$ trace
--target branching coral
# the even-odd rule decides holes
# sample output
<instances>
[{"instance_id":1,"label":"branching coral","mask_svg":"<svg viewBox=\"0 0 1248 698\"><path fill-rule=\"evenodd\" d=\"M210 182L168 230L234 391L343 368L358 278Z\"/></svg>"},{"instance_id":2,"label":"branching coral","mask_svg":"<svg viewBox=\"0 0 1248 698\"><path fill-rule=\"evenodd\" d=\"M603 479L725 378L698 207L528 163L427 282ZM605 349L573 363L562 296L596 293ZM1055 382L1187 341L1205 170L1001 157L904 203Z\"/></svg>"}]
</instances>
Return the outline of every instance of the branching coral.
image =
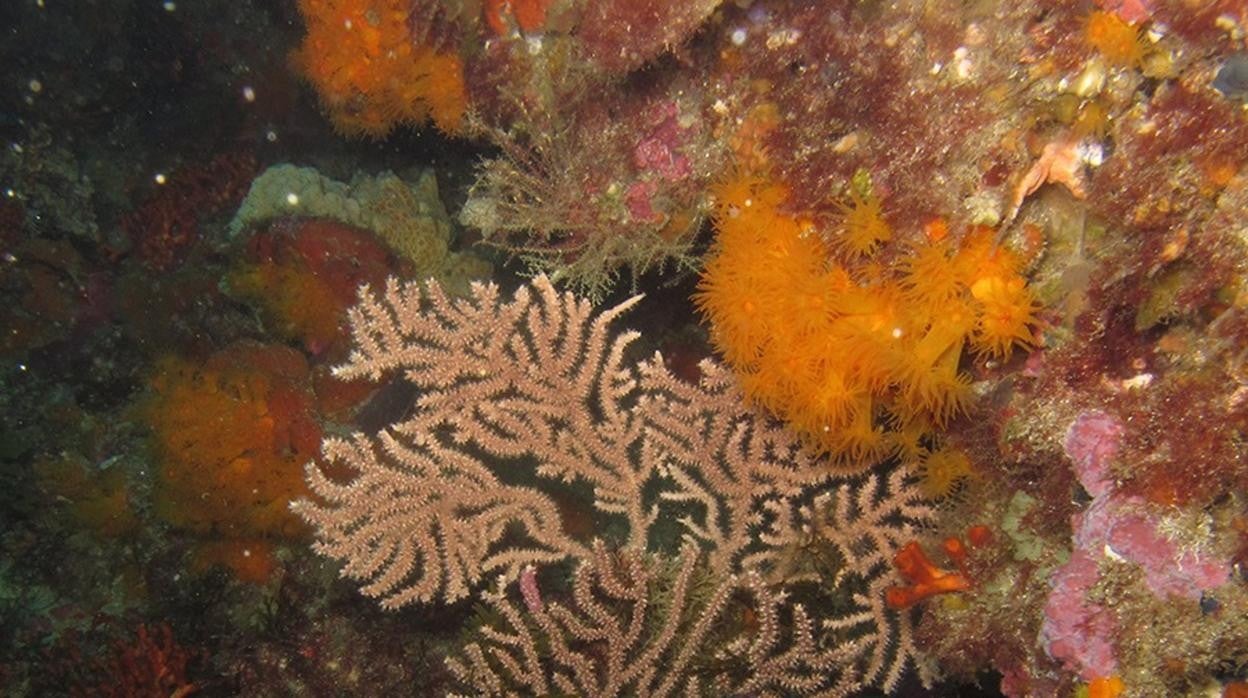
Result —
<instances>
[{"instance_id":1,"label":"branching coral","mask_svg":"<svg viewBox=\"0 0 1248 698\"><path fill-rule=\"evenodd\" d=\"M352 475L347 481L309 465L309 485L316 498L297 501L293 508L317 529L319 552L345 561L344 572L390 608L417 601L455 601L497 573L502 585L484 598L492 610L480 634L450 666L457 677L481 694L546 693L553 688L580 695L672 695L671 688L725 685L733 695L843 695L869 684L895 688L914 654L910 616L887 608L884 588L897 582L887 561L931 514L905 470L843 478L824 465L774 420L746 407L729 373L707 359L698 385L684 383L667 371L660 356L634 365L625 358L636 333L614 335L608 325L638 298L596 315L588 303L557 291L541 277L506 300L496 286L476 285L470 298L454 302L435 284L389 282L382 294L366 290L351 316L357 348L337 375L375 379L399 371L422 393L411 413L379 435L326 440L327 457ZM606 521L596 543L572 536L553 495L568 484L593 491L589 507ZM542 597L537 578L566 559L579 561L570 604ZM826 575L789 575L812 538L836 560ZM759 629L741 636L722 604L730 597L752 596ZM815 600L784 615L762 594L777 600L799 583ZM672 565L673 528L681 541L676 580L649 565ZM681 591L695 572L716 586L709 601L702 583ZM502 591L518 579L523 608ZM649 586L657 578L668 595Z\"/></svg>"},{"instance_id":2,"label":"branching coral","mask_svg":"<svg viewBox=\"0 0 1248 698\"><path fill-rule=\"evenodd\" d=\"M574 576L571 601L544 601L532 567L519 578L521 606L500 589L484 596L496 624L482 628L482 642L473 642L446 662L451 672L477 695L529 695L642 696L694 695L706 687L727 695L803 695L821 686L830 674L836 674L857 649L855 642L821 647L816 637L818 626L801 604L786 605L785 594L769 589L756 574L739 583L735 578L706 578L693 549L685 549L676 563L628 552L614 556L600 543ZM854 685L856 675L847 671L847 679L828 695ZM725 634L732 639L724 650L713 651ZM752 619L752 624L735 621L737 617Z\"/></svg>"}]
</instances>

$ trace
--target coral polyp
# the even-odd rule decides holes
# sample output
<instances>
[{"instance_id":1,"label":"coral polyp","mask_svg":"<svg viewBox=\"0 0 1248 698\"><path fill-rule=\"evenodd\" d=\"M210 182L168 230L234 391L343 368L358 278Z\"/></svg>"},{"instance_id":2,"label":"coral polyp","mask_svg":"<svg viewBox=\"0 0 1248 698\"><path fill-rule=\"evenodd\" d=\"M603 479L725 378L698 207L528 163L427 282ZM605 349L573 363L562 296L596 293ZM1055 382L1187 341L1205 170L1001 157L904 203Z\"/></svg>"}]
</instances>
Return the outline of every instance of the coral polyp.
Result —
<instances>
[{"instance_id":1,"label":"coral polyp","mask_svg":"<svg viewBox=\"0 0 1248 698\"><path fill-rule=\"evenodd\" d=\"M741 375L746 396L789 422L813 448L831 453L844 468L866 468L900 449L894 425L924 423L943 425L964 411L970 400L969 379L959 368L965 346L987 356L1006 357L1016 345L1029 345L1037 308L1014 256L994 245L989 231L973 229L955 250L944 239L903 250L892 268L880 269L871 252L889 237L880 231L865 233L846 266L840 267L813 222L784 212L786 189L751 175L737 175L717 186L716 246L705 266L695 302L709 322L713 344ZM852 217L860 217L871 226L883 226L877 202L859 197Z\"/></svg>"},{"instance_id":2,"label":"coral polyp","mask_svg":"<svg viewBox=\"0 0 1248 698\"><path fill-rule=\"evenodd\" d=\"M1140 28L1130 24L1114 13L1106 11L1094 11L1087 17L1084 29L1085 40L1110 62L1119 66L1134 67L1140 65L1144 55L1144 46Z\"/></svg>"},{"instance_id":3,"label":"coral polyp","mask_svg":"<svg viewBox=\"0 0 1248 698\"><path fill-rule=\"evenodd\" d=\"M839 204L842 215L838 238L840 245L853 255L867 256L876 250L878 246L889 241L892 236L892 230L883 213L881 201L872 192L862 193L855 186L851 190L849 202Z\"/></svg>"}]
</instances>

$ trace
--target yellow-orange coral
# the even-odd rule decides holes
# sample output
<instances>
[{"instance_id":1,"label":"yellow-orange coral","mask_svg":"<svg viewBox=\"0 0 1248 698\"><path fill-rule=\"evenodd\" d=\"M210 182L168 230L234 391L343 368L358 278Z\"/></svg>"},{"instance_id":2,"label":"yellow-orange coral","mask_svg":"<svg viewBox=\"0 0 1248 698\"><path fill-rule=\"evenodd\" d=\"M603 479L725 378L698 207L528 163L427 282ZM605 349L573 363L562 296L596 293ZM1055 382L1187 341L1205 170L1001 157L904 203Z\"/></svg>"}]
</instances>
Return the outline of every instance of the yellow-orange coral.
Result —
<instances>
[{"instance_id":1,"label":"yellow-orange coral","mask_svg":"<svg viewBox=\"0 0 1248 698\"><path fill-rule=\"evenodd\" d=\"M969 458L962 450L946 447L942 447L928 454L923 460L919 470L919 486L932 499L940 499L952 495L959 483L974 475Z\"/></svg>"},{"instance_id":2,"label":"yellow-orange coral","mask_svg":"<svg viewBox=\"0 0 1248 698\"><path fill-rule=\"evenodd\" d=\"M878 197L869 192L864 195L855 186L851 191L850 202L840 204L843 220L841 226L840 242L846 250L855 255L869 255L881 244L891 239L893 231L883 215L882 205Z\"/></svg>"},{"instance_id":3,"label":"yellow-orange coral","mask_svg":"<svg viewBox=\"0 0 1248 698\"><path fill-rule=\"evenodd\" d=\"M319 449L320 430L311 416L311 396L305 387L309 372L301 354L285 347L242 344L224 350L202 363L175 358L163 359L152 381L153 395L144 412L160 462L154 494L155 514L178 529L200 536L204 543L289 537L302 533L303 523L289 512L289 501L307 494L302 467Z\"/></svg>"},{"instance_id":4,"label":"yellow-orange coral","mask_svg":"<svg viewBox=\"0 0 1248 698\"><path fill-rule=\"evenodd\" d=\"M314 84L336 127L344 133L383 136L399 123L419 124L430 118L444 132L455 133L459 130L467 103L461 60L456 55L439 53L431 48L414 44L409 26L409 4L400 0L300 0L299 8L308 29L303 42L292 56L293 65Z\"/></svg>"},{"instance_id":5,"label":"yellow-orange coral","mask_svg":"<svg viewBox=\"0 0 1248 698\"><path fill-rule=\"evenodd\" d=\"M1143 61L1144 49L1138 28L1129 24L1112 12L1102 11L1095 11L1088 16L1085 26L1084 36L1086 41L1111 63L1128 67L1137 66Z\"/></svg>"},{"instance_id":6,"label":"yellow-orange coral","mask_svg":"<svg viewBox=\"0 0 1248 698\"><path fill-rule=\"evenodd\" d=\"M983 353L995 356L1006 356L1014 344L1032 344L1032 335L1029 326L1033 321L1035 303L1030 292L1021 278L1016 276L984 276L975 281L971 288L971 295L980 305L976 329L972 339L974 346Z\"/></svg>"},{"instance_id":7,"label":"yellow-orange coral","mask_svg":"<svg viewBox=\"0 0 1248 698\"><path fill-rule=\"evenodd\" d=\"M870 259L870 251L886 237L857 248L846 269L835 262L821 236L809 222L781 212L786 190L756 177L739 174L715 187L717 248L707 260L695 302L710 324L714 345L740 377L746 398L785 419L809 444L835 455L846 469L858 469L894 452L913 462L924 454L923 433L963 410L969 397L969 379L957 370L965 346L991 356L1005 356L1015 344L1029 344L1035 305L1022 277L1018 258L995 246L990 234L976 229L956 248L942 236L932 236L891 268Z\"/></svg>"},{"instance_id":8,"label":"yellow-orange coral","mask_svg":"<svg viewBox=\"0 0 1248 698\"><path fill-rule=\"evenodd\" d=\"M1087 698L1116 698L1125 691L1125 682L1117 675L1106 677L1102 677L1094 679L1087 685Z\"/></svg>"},{"instance_id":9,"label":"yellow-orange coral","mask_svg":"<svg viewBox=\"0 0 1248 698\"><path fill-rule=\"evenodd\" d=\"M781 123L779 108L775 102L765 101L750 108L728 137L727 141L735 162L741 167L761 171L769 165L766 143L769 137Z\"/></svg>"}]
</instances>

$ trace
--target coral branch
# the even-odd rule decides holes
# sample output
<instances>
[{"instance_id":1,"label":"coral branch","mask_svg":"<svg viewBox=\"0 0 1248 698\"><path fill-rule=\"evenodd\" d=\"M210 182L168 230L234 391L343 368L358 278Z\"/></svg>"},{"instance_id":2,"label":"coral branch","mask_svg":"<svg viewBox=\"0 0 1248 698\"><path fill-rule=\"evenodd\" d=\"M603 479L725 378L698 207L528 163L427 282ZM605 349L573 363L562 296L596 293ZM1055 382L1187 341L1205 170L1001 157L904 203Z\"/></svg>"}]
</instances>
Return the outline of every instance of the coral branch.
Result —
<instances>
[{"instance_id":1,"label":"coral branch","mask_svg":"<svg viewBox=\"0 0 1248 698\"><path fill-rule=\"evenodd\" d=\"M563 692L578 695L695 693L709 675L715 688L760 695L845 694L869 683L894 686L912 653L909 617L886 608L883 589L894 581L888 561L928 515L908 472L845 478L759 410L746 407L732 375L713 361L702 362L700 384L683 383L666 370L661 355L631 366L623 358L636 333L612 334L610 326L637 298L595 315L588 302L555 291L548 278L540 277L505 300L493 285L475 285L469 299L453 301L434 283L389 284L380 295L366 289L350 317L357 348L336 372L342 378L378 378L400 372L422 393L412 414L377 437L326 440L326 459L351 471L350 482L338 482L315 465L308 466L310 488L319 501L300 500L294 508L318 530L318 551L345 562L344 574L365 581L364 591L391 609L409 602L461 598L490 573L500 573L500 588L484 596L500 617L450 665L460 680L487 694ZM790 581L806 583L810 576L784 576L792 543L812 531L842 561L822 585L851 611L830 618L781 602ZM549 493L569 491L590 490L594 515L614 521L607 539L585 544L566 534ZM580 561L570 604L541 591L539 573L565 557ZM752 597L749 615L758 626L744 633L727 611L731 599ZM679 522L685 532L675 573L661 569L670 561L671 529L659 521ZM502 589L517 580L522 606L511 601ZM626 552L609 555L608 543Z\"/></svg>"},{"instance_id":2,"label":"coral branch","mask_svg":"<svg viewBox=\"0 0 1248 698\"><path fill-rule=\"evenodd\" d=\"M328 439L324 450L328 462L347 466L356 476L347 486L334 482L313 463L307 467L310 488L326 505L303 499L293 505L294 510L321 532L315 549L327 556L345 560L343 575L368 582L361 589L367 595L381 598L382 607L395 608L415 600L428 602L440 596L450 602L462 597L489 571L502 570L514 577L523 565L556 560L583 553L583 548L562 533L559 513L552 501L533 489L505 485L478 462L429 440L383 435L374 441L357 434L351 441ZM531 547L518 544L514 532L502 546L505 535L518 524L532 541Z\"/></svg>"},{"instance_id":3,"label":"coral branch","mask_svg":"<svg viewBox=\"0 0 1248 698\"><path fill-rule=\"evenodd\" d=\"M702 687L734 695L789 695L809 692L822 684L826 673L846 663L854 645L824 649L814 640L815 625L801 605L785 608L783 595L768 590L758 577L705 579L696 549L687 546L675 562L628 551L614 556L600 542L573 578L571 602L553 602L542 608L527 602L518 606L502 587L484 597L502 623L480 628L482 640L468 644L460 655L447 659L447 666L461 682L474 688L474 695L549 695L553 689L568 695L603 696L632 695L642 696L697 695ZM713 630L726 622L738 599L747 599L757 627L741 630L718 656L706 653L715 641Z\"/></svg>"}]
</instances>

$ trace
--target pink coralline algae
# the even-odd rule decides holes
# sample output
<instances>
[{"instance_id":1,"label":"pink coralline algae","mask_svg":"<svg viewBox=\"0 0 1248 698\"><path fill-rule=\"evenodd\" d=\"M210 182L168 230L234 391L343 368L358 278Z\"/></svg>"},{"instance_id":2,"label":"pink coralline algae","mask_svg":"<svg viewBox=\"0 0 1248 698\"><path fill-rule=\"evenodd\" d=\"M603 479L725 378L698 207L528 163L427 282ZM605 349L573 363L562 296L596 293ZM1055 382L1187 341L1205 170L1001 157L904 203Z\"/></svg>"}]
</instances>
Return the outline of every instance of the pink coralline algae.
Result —
<instances>
[{"instance_id":1,"label":"pink coralline algae","mask_svg":"<svg viewBox=\"0 0 1248 698\"><path fill-rule=\"evenodd\" d=\"M670 102L664 102L654 107L648 117L651 128L635 147L633 153L634 164L640 172L652 172L665 181L674 182L686 179L692 172L692 164L688 156L679 150L686 139L688 129L680 125L677 104Z\"/></svg>"},{"instance_id":2,"label":"pink coralline algae","mask_svg":"<svg viewBox=\"0 0 1248 698\"><path fill-rule=\"evenodd\" d=\"M1045 605L1045 618L1042 628L1043 636L1048 640L1048 650L1051 656L1078 670L1083 680L1116 674L1117 666L1112 639L1116 629L1115 619L1107 609L1088 600L1087 595L1100 576L1096 556L1101 553L1085 550L1075 550L1068 562L1055 573L1052 580L1053 589Z\"/></svg>"},{"instance_id":3,"label":"pink coralline algae","mask_svg":"<svg viewBox=\"0 0 1248 698\"><path fill-rule=\"evenodd\" d=\"M1229 564L1201 555L1195 551L1182 550L1159 531L1157 517L1149 515L1143 501L1138 498L1115 496L1108 497L1103 506L1091 508L1084 516L1084 525L1079 534L1091 539L1089 543L1102 541L1116 554L1139 565L1145 574L1145 581L1150 590L1159 597L1167 595L1180 596L1199 602L1202 590L1214 588L1226 582L1229 576Z\"/></svg>"},{"instance_id":4,"label":"pink coralline algae","mask_svg":"<svg viewBox=\"0 0 1248 698\"><path fill-rule=\"evenodd\" d=\"M1120 453L1125 427L1115 416L1095 411L1082 413L1068 428L1064 447L1084 488L1094 497L1090 506L1073 520L1073 550L1070 560L1052 576L1052 591L1046 603L1042 632L1047 641L1049 654L1078 672L1085 681L1115 674L1117 667L1113 643L1117 623L1112 610L1090 600L1089 593L1101 578L1100 560L1106 556L1141 567L1147 588L1157 597L1174 596L1199 601L1203 590L1215 588L1229 580L1229 564L1180 547L1160 531L1161 518L1155 509L1142 499L1118 492L1110 475L1110 466Z\"/></svg>"},{"instance_id":5,"label":"pink coralline algae","mask_svg":"<svg viewBox=\"0 0 1248 698\"><path fill-rule=\"evenodd\" d=\"M1113 483L1109 470L1110 465L1116 458L1120 448L1124 431L1122 424L1114 417L1096 410L1081 413L1067 430L1064 442L1065 452L1074 464L1077 477L1087 492L1095 498L1106 493Z\"/></svg>"},{"instance_id":6,"label":"pink coralline algae","mask_svg":"<svg viewBox=\"0 0 1248 698\"><path fill-rule=\"evenodd\" d=\"M681 127L679 120L679 108L675 102L665 101L650 106L644 115L647 130L632 150L633 163L640 178L629 184L625 192L624 203L632 221L639 223L656 224L664 220L663 205L656 206L655 196L660 192L660 183L669 184L688 179L693 171L692 161L681 149L689 138L692 127Z\"/></svg>"},{"instance_id":7,"label":"pink coralline algae","mask_svg":"<svg viewBox=\"0 0 1248 698\"><path fill-rule=\"evenodd\" d=\"M638 181L631 184L625 194L625 205L632 220L641 223L653 223L661 220L663 215L654 209L653 198L658 191L658 187L653 181Z\"/></svg>"},{"instance_id":8,"label":"pink coralline algae","mask_svg":"<svg viewBox=\"0 0 1248 698\"><path fill-rule=\"evenodd\" d=\"M1151 13L1148 3L1141 0L1100 0L1097 4L1106 10L1115 13L1124 21L1130 24L1137 24L1150 19Z\"/></svg>"}]
</instances>

